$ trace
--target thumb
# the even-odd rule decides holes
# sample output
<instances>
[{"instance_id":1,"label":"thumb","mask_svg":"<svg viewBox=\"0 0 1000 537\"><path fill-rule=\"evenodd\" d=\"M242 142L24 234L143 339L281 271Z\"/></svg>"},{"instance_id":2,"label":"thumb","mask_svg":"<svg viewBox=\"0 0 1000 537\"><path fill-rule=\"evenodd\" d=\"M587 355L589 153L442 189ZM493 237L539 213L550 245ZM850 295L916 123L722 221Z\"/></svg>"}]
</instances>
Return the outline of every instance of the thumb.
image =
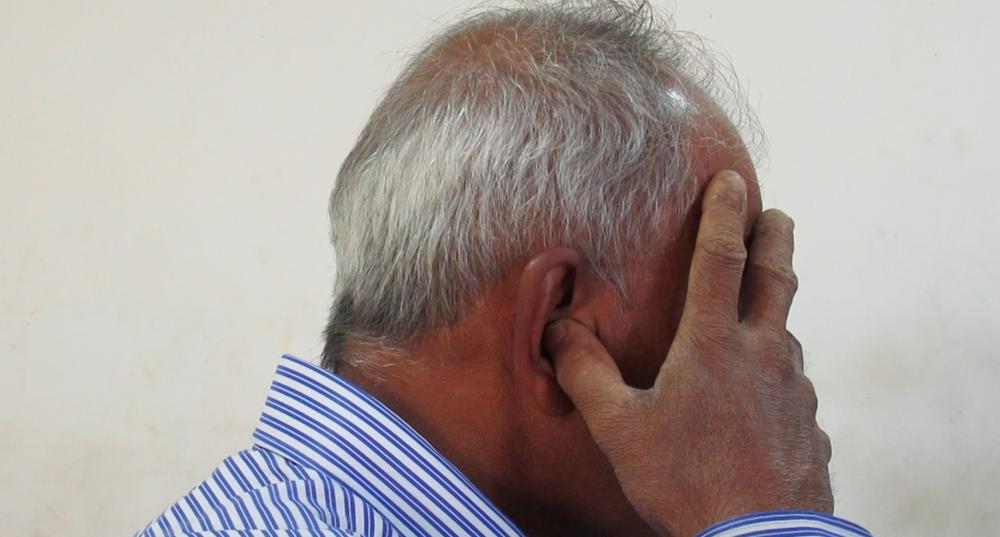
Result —
<instances>
[{"instance_id":1,"label":"thumb","mask_svg":"<svg viewBox=\"0 0 1000 537\"><path fill-rule=\"evenodd\" d=\"M558 382L580 412L593 434L601 434L594 427L609 420L632 396L633 389L624 383L620 371L602 343L590 330L578 322L566 319L548 324L542 340L552 358Z\"/></svg>"}]
</instances>

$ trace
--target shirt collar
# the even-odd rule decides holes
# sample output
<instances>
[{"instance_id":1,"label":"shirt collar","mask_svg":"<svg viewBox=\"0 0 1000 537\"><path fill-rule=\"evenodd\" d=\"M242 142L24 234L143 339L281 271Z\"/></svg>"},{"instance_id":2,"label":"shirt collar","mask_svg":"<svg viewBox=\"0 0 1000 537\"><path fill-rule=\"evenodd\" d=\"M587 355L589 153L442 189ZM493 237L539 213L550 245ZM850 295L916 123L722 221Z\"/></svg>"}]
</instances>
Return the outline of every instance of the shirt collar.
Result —
<instances>
[{"instance_id":1,"label":"shirt collar","mask_svg":"<svg viewBox=\"0 0 1000 537\"><path fill-rule=\"evenodd\" d=\"M258 446L321 472L335 480L368 502L402 530L419 535L521 535L520 531L477 488L418 433L385 405L356 386L328 371L286 354L279 363L254 438Z\"/></svg>"}]
</instances>

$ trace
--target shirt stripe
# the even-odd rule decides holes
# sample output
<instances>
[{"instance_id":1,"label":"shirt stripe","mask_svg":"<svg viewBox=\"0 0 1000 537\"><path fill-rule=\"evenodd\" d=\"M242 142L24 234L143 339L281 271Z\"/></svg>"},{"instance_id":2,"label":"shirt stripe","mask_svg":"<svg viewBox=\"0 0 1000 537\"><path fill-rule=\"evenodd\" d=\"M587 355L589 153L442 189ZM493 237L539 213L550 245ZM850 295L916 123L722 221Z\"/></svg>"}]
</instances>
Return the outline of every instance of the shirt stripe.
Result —
<instances>
[{"instance_id":1,"label":"shirt stripe","mask_svg":"<svg viewBox=\"0 0 1000 537\"><path fill-rule=\"evenodd\" d=\"M784 510L750 514L734 518L715 525L699 533L696 537L788 537L807 536L830 537L872 537L870 533L862 527L849 521L822 513L798 510Z\"/></svg>"},{"instance_id":2,"label":"shirt stripe","mask_svg":"<svg viewBox=\"0 0 1000 537\"><path fill-rule=\"evenodd\" d=\"M136 535L147 537L187 536L361 537L522 536L522 532L425 439L384 404L347 381L319 367L287 355L280 361L253 437L255 446L225 459L208 477ZM782 511L739 517L708 528L697 537L872 537L861 526L817 512Z\"/></svg>"}]
</instances>

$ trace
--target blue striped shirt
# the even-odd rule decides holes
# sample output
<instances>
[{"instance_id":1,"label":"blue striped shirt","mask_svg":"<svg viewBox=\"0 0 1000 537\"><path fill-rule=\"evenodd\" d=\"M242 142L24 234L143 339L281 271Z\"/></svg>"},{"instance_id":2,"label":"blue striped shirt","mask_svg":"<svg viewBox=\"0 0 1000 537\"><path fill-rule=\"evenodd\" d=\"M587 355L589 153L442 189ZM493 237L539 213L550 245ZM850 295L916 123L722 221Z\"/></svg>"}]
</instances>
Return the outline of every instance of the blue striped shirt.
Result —
<instances>
[{"instance_id":1,"label":"blue striped shirt","mask_svg":"<svg viewBox=\"0 0 1000 537\"><path fill-rule=\"evenodd\" d=\"M139 532L136 537L183 536L322 536L333 537L470 536L521 536L521 531L425 439L382 403L338 376L291 356L284 356L279 364L255 433L253 447L223 460L210 476ZM815 513L786 511L740 517L705 530L699 537L816 536L853 537L870 536L864 529L840 519Z\"/></svg>"}]
</instances>

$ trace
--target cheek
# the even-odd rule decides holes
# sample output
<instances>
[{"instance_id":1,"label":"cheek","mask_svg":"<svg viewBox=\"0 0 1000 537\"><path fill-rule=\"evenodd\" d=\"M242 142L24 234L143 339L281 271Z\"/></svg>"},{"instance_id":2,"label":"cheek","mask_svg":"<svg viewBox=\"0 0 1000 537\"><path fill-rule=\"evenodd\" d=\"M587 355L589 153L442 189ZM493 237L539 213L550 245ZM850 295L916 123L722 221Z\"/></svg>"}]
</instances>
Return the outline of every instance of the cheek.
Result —
<instances>
[{"instance_id":1,"label":"cheek","mask_svg":"<svg viewBox=\"0 0 1000 537\"><path fill-rule=\"evenodd\" d=\"M611 354L615 356L625 381L633 387L645 389L653 385L677 331L683 311L687 286L687 280L694 244L694 232L689 226L668 254L637 269L636 273L639 277L632 293L632 299L621 316L616 337L605 339L606 344L612 340L617 351Z\"/></svg>"},{"instance_id":2,"label":"cheek","mask_svg":"<svg viewBox=\"0 0 1000 537\"><path fill-rule=\"evenodd\" d=\"M650 281L641 291L634 294L634 299L619 318L614 333L611 337L602 337L615 359L627 384L643 390L652 386L666 356L677 329L683 309L685 282L665 275Z\"/></svg>"}]
</instances>

